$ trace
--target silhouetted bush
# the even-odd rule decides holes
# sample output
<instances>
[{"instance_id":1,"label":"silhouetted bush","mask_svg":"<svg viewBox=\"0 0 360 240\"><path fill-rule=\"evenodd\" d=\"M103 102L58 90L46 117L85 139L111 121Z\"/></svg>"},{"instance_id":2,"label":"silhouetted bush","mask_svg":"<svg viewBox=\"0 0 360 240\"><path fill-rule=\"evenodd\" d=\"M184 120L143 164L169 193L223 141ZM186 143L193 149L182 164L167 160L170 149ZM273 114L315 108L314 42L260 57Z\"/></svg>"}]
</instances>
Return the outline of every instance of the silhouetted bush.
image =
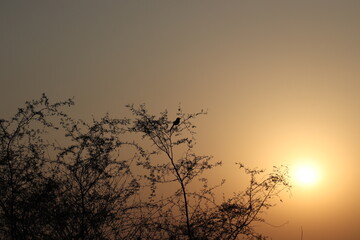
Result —
<instances>
[{"instance_id":1,"label":"silhouetted bush","mask_svg":"<svg viewBox=\"0 0 360 240\"><path fill-rule=\"evenodd\" d=\"M133 117L121 119L111 118L108 114L99 120L93 119L91 123L68 116L63 109L74 104L72 99L52 104L44 94L40 99L27 102L10 120L0 119L0 239L265 239L262 235L257 233L251 225L256 221L262 221L261 212L273 206L273 200L281 191L289 189L287 169L283 167L273 169L269 174L259 170L248 169L244 165L236 163L250 178L249 184L244 191L240 191L229 198L220 198L215 195L215 189L221 188L223 181L217 186L209 186L202 173L210 169L221 166L222 162L214 162L211 156L202 156L194 152L196 127L191 121L206 112L185 115L179 107L176 121L169 120L166 110L157 116L149 114L144 105L137 106L127 105Z\"/></svg>"}]
</instances>

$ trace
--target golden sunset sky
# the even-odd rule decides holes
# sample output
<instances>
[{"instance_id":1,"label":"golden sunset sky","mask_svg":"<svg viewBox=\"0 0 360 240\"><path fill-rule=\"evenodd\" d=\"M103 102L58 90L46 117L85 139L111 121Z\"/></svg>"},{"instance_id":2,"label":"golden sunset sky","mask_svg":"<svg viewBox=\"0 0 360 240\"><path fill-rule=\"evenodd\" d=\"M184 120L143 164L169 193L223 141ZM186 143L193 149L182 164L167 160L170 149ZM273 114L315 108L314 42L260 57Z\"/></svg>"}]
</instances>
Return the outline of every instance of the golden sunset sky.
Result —
<instances>
[{"instance_id":1,"label":"golden sunset sky","mask_svg":"<svg viewBox=\"0 0 360 240\"><path fill-rule=\"evenodd\" d=\"M292 194L283 195L284 203L278 205L265 216L268 223L283 227L259 226L260 230L275 240L287 240L300 239L301 226L304 232L304 240L358 240L360 233L360 23L360 0L316 0L160 1L98 1L0 0L0 117L7 118L27 100L38 98L44 91L53 102L75 96L76 105L72 111L75 116L88 119L92 116L99 117L108 112L115 117L124 117L127 113L123 105L130 103L138 104L145 103L154 114L167 108L174 118L179 102L186 113L207 109L209 114L198 121L198 151L223 161L224 166L216 172L229 180L225 188L230 194L243 184L233 162L242 162L251 167L270 168L274 165L286 164L294 172L298 165L309 164L316 169L317 180L312 184L302 184L298 181L293 182Z\"/></svg>"}]
</instances>

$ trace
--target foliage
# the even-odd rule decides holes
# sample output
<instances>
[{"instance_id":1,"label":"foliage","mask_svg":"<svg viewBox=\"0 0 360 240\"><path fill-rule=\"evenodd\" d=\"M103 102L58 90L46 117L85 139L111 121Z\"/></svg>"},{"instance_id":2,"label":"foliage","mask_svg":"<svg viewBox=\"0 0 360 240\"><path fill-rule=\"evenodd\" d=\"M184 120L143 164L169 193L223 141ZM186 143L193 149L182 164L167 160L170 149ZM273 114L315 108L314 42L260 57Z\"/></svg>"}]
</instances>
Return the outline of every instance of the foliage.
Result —
<instances>
[{"instance_id":1,"label":"foliage","mask_svg":"<svg viewBox=\"0 0 360 240\"><path fill-rule=\"evenodd\" d=\"M59 110L62 106L74 104L71 100L54 104L50 104L45 95L39 100L35 100L30 102L26 102L25 107L19 108L16 114L9 120L0 119L0 126L0 197L1 210L0 219L0 230L3 236L13 239L24 239L31 235L33 239L39 239L46 235L49 230L45 227L41 227L46 224L46 219L42 215L42 210L52 197L52 180L46 176L44 167L49 161L46 156L46 151L49 146L44 140L43 135L48 128L56 129L53 123L49 122L48 118L55 117L66 117L66 115Z\"/></svg>"},{"instance_id":2,"label":"foliage","mask_svg":"<svg viewBox=\"0 0 360 240\"><path fill-rule=\"evenodd\" d=\"M275 168L269 174L262 170L250 169L239 163L239 167L251 178L245 191L240 191L229 198L220 199L215 193L215 189L220 189L224 182L216 186L209 186L203 173L210 169L221 166L222 162L214 162L211 156L198 155L194 150L196 144L194 119L207 113L203 111L192 114L185 114L179 107L175 122L169 119L167 110L157 116L149 114L145 106L127 106L133 117L129 119L116 119L106 115L98 121L94 119L91 123L71 118L61 109L74 104L72 99L52 104L44 94L40 99L28 102L10 120L0 119L0 239L266 239L255 231L252 223L263 220L260 213L273 206L280 192L290 188L286 168ZM199 182L202 186L199 190Z\"/></svg>"}]
</instances>

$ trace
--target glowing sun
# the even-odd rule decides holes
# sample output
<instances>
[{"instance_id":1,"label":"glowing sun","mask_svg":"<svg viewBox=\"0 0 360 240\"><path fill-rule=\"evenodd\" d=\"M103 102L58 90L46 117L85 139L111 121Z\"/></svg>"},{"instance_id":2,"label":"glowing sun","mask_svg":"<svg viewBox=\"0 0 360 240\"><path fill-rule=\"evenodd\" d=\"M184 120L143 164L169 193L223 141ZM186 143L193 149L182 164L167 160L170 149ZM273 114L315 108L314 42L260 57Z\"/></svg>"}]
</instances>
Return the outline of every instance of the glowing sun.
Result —
<instances>
[{"instance_id":1,"label":"glowing sun","mask_svg":"<svg viewBox=\"0 0 360 240\"><path fill-rule=\"evenodd\" d=\"M314 184L318 181L319 175L317 170L314 166L310 165L304 165L306 164L302 165L299 165L295 167L294 172L294 177L296 182L302 185L312 185Z\"/></svg>"}]
</instances>

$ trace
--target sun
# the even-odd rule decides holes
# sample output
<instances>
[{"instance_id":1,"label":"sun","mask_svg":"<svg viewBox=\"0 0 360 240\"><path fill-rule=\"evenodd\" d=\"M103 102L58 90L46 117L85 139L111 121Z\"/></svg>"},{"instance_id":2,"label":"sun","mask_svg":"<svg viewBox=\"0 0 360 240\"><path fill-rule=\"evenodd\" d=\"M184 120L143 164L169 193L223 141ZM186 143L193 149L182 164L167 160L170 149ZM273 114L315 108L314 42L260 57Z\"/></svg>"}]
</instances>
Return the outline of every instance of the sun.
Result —
<instances>
[{"instance_id":1,"label":"sun","mask_svg":"<svg viewBox=\"0 0 360 240\"><path fill-rule=\"evenodd\" d=\"M294 169L293 176L296 182L297 183L301 185L313 185L317 183L319 178L319 173L316 167L310 164L298 164Z\"/></svg>"}]
</instances>

